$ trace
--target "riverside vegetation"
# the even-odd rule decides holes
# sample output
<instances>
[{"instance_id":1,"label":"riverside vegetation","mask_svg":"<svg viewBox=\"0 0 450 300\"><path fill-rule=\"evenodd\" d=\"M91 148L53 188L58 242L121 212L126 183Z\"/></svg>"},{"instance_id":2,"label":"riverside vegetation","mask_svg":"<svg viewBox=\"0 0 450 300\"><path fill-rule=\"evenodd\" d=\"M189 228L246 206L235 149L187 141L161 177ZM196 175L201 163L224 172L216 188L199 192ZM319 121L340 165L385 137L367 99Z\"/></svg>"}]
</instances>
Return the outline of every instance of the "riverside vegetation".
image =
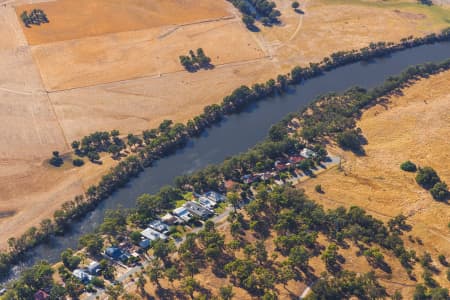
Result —
<instances>
[{"instance_id":1,"label":"riverside vegetation","mask_svg":"<svg viewBox=\"0 0 450 300\"><path fill-rule=\"evenodd\" d=\"M392 271L383 253L392 253L406 270L411 279L417 279L414 267L418 262L423 270L422 276L424 283L416 286L415 299L445 299L449 297L448 290L439 286L432 276L436 271L432 263L433 259L428 252L419 257L415 251L405 248L402 236L411 229L405 216L400 215L389 220L386 224L367 214L363 209L356 207L327 210L308 198L302 190L295 189L286 184L279 186L268 180L250 185L242 182L242 175L270 169L276 159L284 154L297 152L307 144L321 154L308 164L319 164L327 156L323 146L329 139L338 142L339 133L355 129L355 122L366 108L377 103L380 97L399 92L401 88L421 77L450 68L450 60L433 67L414 67L374 89L368 91L358 88L351 89L341 95L331 94L319 98L302 112L291 114L270 129L268 138L245 153L229 158L220 165L208 167L193 174L178 177L175 181L175 186L163 187L158 194L139 196L135 210L110 210L96 233L85 235L80 240L80 246L85 249L86 254L96 258L107 244L115 245L132 240L135 232L162 214L174 208L177 202L183 199L183 194L211 190L227 191L230 204L233 208L227 219L230 225L227 234L223 235L212 221L207 221L198 233L188 233L183 242L176 247L173 241L154 243L152 252L154 258L137 278L136 283L140 296L146 297L145 282L151 281L156 288L156 294L163 298L184 297L212 297L212 291L195 278L197 274L211 270L213 276L229 278L231 285L221 288L218 292L222 299L232 299L234 287L240 287L252 296L264 299L278 299L277 285L286 286L290 282L314 283L309 299L338 299L356 297L363 299L375 299L389 296L401 300L400 292L389 295L373 271L360 274L346 270L343 266L345 259L338 251L353 245L373 269L379 269L388 274ZM68 294L75 297L92 288L75 281L67 269L74 269L81 259L70 250L63 252L64 267L59 267L58 272L65 283L65 287L55 283L51 277L54 271L44 262L38 264L23 275L8 292L7 297L14 299L25 299L41 288L50 286L50 294L61 296ZM318 256L327 270L319 275L314 273L310 261ZM105 291L109 295L125 295L124 288L120 284ZM109 281L114 280L114 273L109 267L103 266L102 276ZM309 142L304 136L312 127L318 128L314 139L307 135ZM275 249L270 253L265 242L273 239ZM163 288L161 281L168 279L171 283L172 289ZM332 126L334 120L341 120L344 125L339 128ZM443 266L449 266L442 254L438 259ZM225 188L226 180L236 182L232 187ZM105 284L101 280L94 283L100 287ZM326 244L318 237L326 237ZM289 130L300 125L300 130Z\"/></svg>"},{"instance_id":2,"label":"riverside vegetation","mask_svg":"<svg viewBox=\"0 0 450 300\"><path fill-rule=\"evenodd\" d=\"M128 156L118 163L109 173L102 177L98 185L90 186L84 195L80 195L62 205L61 209L55 211L53 220L47 219L43 220L38 228L33 226L19 238L12 238L8 239L9 251L0 253L0 277L8 275L11 267L22 259L28 250L39 244L48 240L52 235L63 234L73 221L82 217L119 188L125 185L131 178L135 177L146 167L150 167L155 160L168 155L181 148L185 145L189 137L194 137L200 134L207 128L219 122L224 115L237 113L252 102L261 100L277 93L284 93L290 85L295 85L340 66L385 55L400 50L426 44L450 40L450 27L439 34L433 34L420 38L409 37L404 39L398 44L380 42L371 44L363 49L344 52L337 52L317 63L311 63L309 67L294 67L288 75L279 75L276 80L272 79L262 84L255 84L250 88L246 86L239 87L230 95L225 97L220 105L216 104L205 107L203 114L190 120L185 124L174 124L169 120L164 121L158 128L143 132L142 137L128 135L127 139L120 138L118 131L95 133L73 144L76 153L81 150L87 154L92 161L98 161L100 157L99 153L109 151L111 145L118 144L119 149L125 142L135 154ZM426 76L449 68L450 60L439 64L428 64L410 68L400 76L388 80L384 85L373 90L361 97L355 102L356 106L347 107L339 117L347 121L357 116L358 110L377 98L402 86L410 80L420 76ZM318 143L322 142L325 134L331 135L349 133L351 123L347 124L340 133L334 126L327 126L322 122L322 126L315 126L311 125L309 130L304 128L304 135L307 141ZM361 89L355 89L351 93L362 93ZM112 154L120 154L116 147ZM355 115L347 116L348 112ZM315 137L310 132L315 132Z\"/></svg>"}]
</instances>

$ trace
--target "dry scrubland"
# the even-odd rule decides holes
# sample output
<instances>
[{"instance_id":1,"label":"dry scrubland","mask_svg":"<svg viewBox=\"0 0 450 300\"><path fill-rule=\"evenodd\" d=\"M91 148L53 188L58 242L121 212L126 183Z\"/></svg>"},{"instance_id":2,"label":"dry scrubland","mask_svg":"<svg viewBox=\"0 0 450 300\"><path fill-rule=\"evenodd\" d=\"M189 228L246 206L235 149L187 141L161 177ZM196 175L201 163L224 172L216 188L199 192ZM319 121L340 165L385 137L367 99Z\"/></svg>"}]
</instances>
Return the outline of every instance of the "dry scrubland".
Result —
<instances>
[{"instance_id":1,"label":"dry scrubland","mask_svg":"<svg viewBox=\"0 0 450 300\"><path fill-rule=\"evenodd\" d=\"M19 234L45 217L52 215L54 209L98 179L113 162L106 160L103 166L89 164L81 169L66 167L57 170L46 167L45 162L52 150L69 151L68 143L94 131L118 129L126 133L153 127L165 118L183 122L201 112L204 106L221 101L222 97L240 85L264 81L290 69L294 65L316 61L336 50L346 50L365 46L372 41L396 41L411 34L422 35L448 26L449 10L444 8L419 6L413 1L361 1L309 0L302 2L304 14L295 13L290 6L291 0L275 0L282 13L282 25L262 29L258 34L246 30L235 10L228 2L207 0L197 1L188 0L154 1L133 0L121 1L92 0L74 1L64 0L48 1L27 1L17 0L0 7L0 89L1 117L6 125L1 136L0 157L0 216L8 216L0 219L0 247L5 245L7 237ZM179 55L202 46L216 67L212 70L189 73L182 70L177 61ZM36 7L45 10L50 20L49 24L24 29L17 19L17 14Z\"/></svg>"},{"instance_id":2,"label":"dry scrubland","mask_svg":"<svg viewBox=\"0 0 450 300\"><path fill-rule=\"evenodd\" d=\"M416 248L420 255L425 249L431 253L437 262L437 254L443 254L450 258L450 230L447 226L450 220L450 208L448 204L441 203L433 200L430 194L416 183L413 174L399 170L399 165L404 161L409 159L422 166L432 166L438 173L443 181L450 182L450 144L448 140L450 133L450 71L422 80L404 91L404 95L390 98L385 105L378 105L366 111L358 124L369 143L365 146L366 156L357 157L348 152L340 152L344 160L341 171L336 168L332 169L316 178L299 185L300 188L304 188L313 199L330 208L342 205L346 206L357 205L364 208L376 217L385 220L400 214L408 216L408 222L414 227L407 235L422 238L424 246L420 247L415 243L410 242L405 238L408 247ZM444 287L450 287L445 277L445 271L436 277ZM326 193L320 195L313 190L316 184L321 184ZM421 271L420 267L416 267L416 273L420 278ZM412 284L405 276L402 282ZM410 294L414 288L405 288Z\"/></svg>"}]
</instances>

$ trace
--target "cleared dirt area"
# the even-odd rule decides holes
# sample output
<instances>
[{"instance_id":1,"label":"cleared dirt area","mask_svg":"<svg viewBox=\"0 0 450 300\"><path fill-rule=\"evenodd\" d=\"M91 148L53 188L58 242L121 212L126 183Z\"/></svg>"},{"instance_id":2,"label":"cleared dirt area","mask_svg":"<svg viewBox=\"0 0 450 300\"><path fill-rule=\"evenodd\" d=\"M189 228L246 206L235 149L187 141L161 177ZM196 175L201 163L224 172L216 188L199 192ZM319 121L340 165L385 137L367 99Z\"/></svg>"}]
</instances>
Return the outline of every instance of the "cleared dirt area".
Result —
<instances>
[{"instance_id":1,"label":"cleared dirt area","mask_svg":"<svg viewBox=\"0 0 450 300\"><path fill-rule=\"evenodd\" d=\"M450 132L450 91L447 86L450 81L450 72L446 72L421 81L406 89L403 96L391 97L387 105L378 105L366 111L358 125L369 142L365 147L366 156L357 157L348 152L341 152L343 159L342 170L334 169L322 174L317 178L298 185L304 188L311 197L328 207L357 205L366 209L375 217L386 220L399 214L405 214L413 228L408 234L423 240L425 246L421 247L405 238L408 246L415 248L420 255L425 249L436 258L439 253L450 257L450 231L447 226L450 220L449 205L433 200L430 194L416 183L413 174L399 170L399 164L409 159L421 166L431 166L436 170L443 181L450 182L450 146L448 139ZM313 190L316 184L321 184L325 193L320 195ZM443 286L448 286L444 272L437 276Z\"/></svg>"},{"instance_id":2,"label":"cleared dirt area","mask_svg":"<svg viewBox=\"0 0 450 300\"><path fill-rule=\"evenodd\" d=\"M200 20L220 18L228 15L226 1L201 0L197 1L187 0L167 0L163 1L153 0L81 0L77 1L67 0L59 0L16 6L18 16L24 11L30 11L36 8L43 9L51 23L26 28L22 25L29 44L34 45L59 41L75 39L127 31L133 31L168 25L174 25L195 22Z\"/></svg>"},{"instance_id":3,"label":"cleared dirt area","mask_svg":"<svg viewBox=\"0 0 450 300\"><path fill-rule=\"evenodd\" d=\"M419 6L409 0L406 6L391 6L392 1L379 2L376 6L363 5L358 1L307 0L300 3L304 14L297 13L291 9L291 0L275 0L282 13L282 25L269 28L260 27L260 32L252 33L245 29L238 14L228 2L205 0L194 2L190 0L152 1L81 1L60 0L49 2L22 0L8 3L33 3L29 6L15 8L9 4L0 7L0 99L0 115L6 125L0 138L0 195L0 247L4 246L8 237L22 233L31 225L37 225L42 218L52 215L54 209L97 180L108 168L109 161L102 166L88 164L80 169L51 170L43 164L53 150L68 151L68 143L94 131L118 129L124 134L131 132L137 133L157 125L164 119L184 121L200 113L205 105L220 102L224 96L240 85L264 81L290 69L297 64L304 65L337 51L362 47L373 41L396 41L408 35L421 35L449 26L444 19L450 17L450 11ZM182 71L177 61L179 55L201 46L216 66L213 70L190 73ZM16 15L25 9L42 8L47 14L51 23L24 29L26 39ZM110 12L91 17L97 9L95 3ZM212 21L231 15L236 18ZM124 8L122 3L131 3L130 8ZM182 26L186 23L208 22L204 23ZM425 15L418 19L409 14ZM37 44L29 47L28 42ZM45 90L59 90L49 93Z\"/></svg>"}]
</instances>

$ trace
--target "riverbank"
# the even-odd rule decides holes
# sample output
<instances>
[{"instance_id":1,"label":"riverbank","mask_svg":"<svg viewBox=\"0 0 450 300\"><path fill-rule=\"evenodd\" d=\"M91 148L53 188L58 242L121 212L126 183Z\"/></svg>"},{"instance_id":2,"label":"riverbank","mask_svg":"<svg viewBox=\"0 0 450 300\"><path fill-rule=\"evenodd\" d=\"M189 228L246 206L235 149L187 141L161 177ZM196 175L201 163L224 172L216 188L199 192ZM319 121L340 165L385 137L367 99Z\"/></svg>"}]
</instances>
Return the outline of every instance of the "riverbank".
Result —
<instances>
[{"instance_id":1,"label":"riverbank","mask_svg":"<svg viewBox=\"0 0 450 300\"><path fill-rule=\"evenodd\" d=\"M1 49L0 63L4 70L0 81L5 83L0 90L4 107L2 118L9 125L0 144L0 178L1 210L15 211L0 219L0 248L5 248L9 237L18 236L32 226L37 226L42 218L51 217L57 207L99 180L111 167L106 162L103 166L93 165L85 166L83 170L74 169L58 173L50 172L44 163L53 150L70 151L70 141L97 130L119 129L126 134L130 132L139 133L144 129L155 127L164 119L171 119L177 122L184 122L202 112L204 106L217 103L239 85L266 81L280 73L288 72L294 63L305 67L311 62L316 62L336 50L349 50L366 46L373 41L389 41L396 42L409 35L422 36L442 28L446 23L435 18L428 12L429 8L416 6L416 14L398 13L389 8L377 7L375 14L373 8L342 4L330 4L325 1L302 1L303 16L292 10L290 0L276 0L277 5L282 12L282 27L262 28L260 33L250 33L244 28L239 29L239 18L206 25L199 24L190 29L181 30L180 34L192 33L198 42L212 35L221 36L230 26L248 41L241 48L250 43L252 51L263 52L266 57L258 60L246 60L232 49L225 47L223 43L228 41L225 37L209 50L214 60L219 62L214 48L228 49L228 54L220 58L233 63L218 64L214 70L202 71L193 74L185 72L163 73L158 70L150 76L134 79L135 73L125 77L132 79L89 87L52 93L47 93L40 77L42 72L33 59L33 52L25 41L13 8L8 4L0 10ZM135 44L123 42L133 34L118 34L115 45L101 51L135 50L132 45L143 45L141 36L133 35ZM118 72L121 68L105 68L110 61L105 62L100 71L104 75L124 76ZM70 78L72 70L59 62L54 62L51 66ZM167 55L175 58L185 50L173 49L173 53ZM84 62L83 67L91 69L99 65ZM80 49L96 54L94 46ZM78 53L75 57L86 59L85 53ZM78 79L86 80L79 74L75 74ZM424 13L425 18L414 17ZM123 61L113 58L112 62ZM150 71L139 69L140 73Z\"/></svg>"},{"instance_id":2,"label":"riverbank","mask_svg":"<svg viewBox=\"0 0 450 300\"><path fill-rule=\"evenodd\" d=\"M159 172L157 177L147 175L134 181L136 185L145 184L141 187L149 190L146 181L148 179L157 191L162 184L170 184L175 176L190 171L183 168L192 168L191 161L188 162L183 159L183 155L188 155L189 151L197 156L200 148L207 152L201 156L202 166L208 163L208 158L213 153L216 157L209 163L217 163L228 155L245 150L264 137L264 132L260 132L256 137L251 125L247 127L252 137L249 141L249 136L245 136L245 142L242 141L234 146L230 145L221 149L224 154L209 151L210 147L205 147L201 145L204 139L200 138L200 142L195 148L189 147L187 151L182 151L172 159L164 160L158 163L157 169L160 168L164 172ZM227 117L227 122L224 123L219 130L228 130L228 126L238 126L239 129L233 129L226 134L235 137L238 130L243 133L242 127L242 122L249 122L250 125L254 122L263 122L265 127L269 127L278 120L286 113L298 109L299 102L286 102L284 98L289 98L298 100L298 96L288 94L280 98L274 98L269 102L262 102L258 104L258 110L264 109L267 114L264 119L256 118L250 114L245 113L239 115ZM89 218L76 225L77 228L82 228L84 232L88 232L94 229L98 223L103 219L103 214L106 208L114 208L119 203L128 207L134 206L134 199L142 192L138 191L125 189L119 191L105 203L102 203L101 208L90 214ZM76 247L78 237L81 233L77 230L76 232L71 232L64 237L65 244L57 247L50 245L37 249L43 254L38 254L34 252L31 254L35 260L45 258L51 261L56 258L59 258L59 249L62 247ZM321 92L336 90L336 86L342 86L337 89L344 89L355 84L355 83L350 84L346 81L354 82L352 78L339 76L339 71L336 72L341 81L328 78L335 72L325 73L316 80L328 82L320 86L326 89ZM428 59L429 52L433 49L440 49L441 45L437 44L424 48L420 48L407 50L407 52L416 53L416 59ZM337 56L333 59L321 67L328 68L334 64L341 65L346 64L354 59L353 54L349 55L344 53ZM311 80L304 83L298 93L312 93L303 101L307 101L317 96L316 83ZM403 60L401 53L393 54L390 59L396 62L394 70L402 70L403 65L408 66L411 62L411 58L405 57ZM234 104L235 98L230 98L224 102L224 107L228 107L233 110L247 105L248 102L242 98L236 98L240 101ZM299 80L305 76L308 78L314 76L310 69L297 69L291 76L294 82ZM375 82L384 80L384 73L373 73L372 78ZM279 111L274 115L275 107L279 107L279 103L283 103L283 108L287 112ZM377 69L379 66L370 64L366 65L358 66L358 68L373 68ZM341 71L348 69L355 69L357 65L350 65L347 67L342 67ZM380 61L380 66L388 63L388 60L384 59ZM219 135L212 139L223 140L223 135ZM232 119L240 119L239 124L233 124ZM367 78L356 77L363 80L363 85L367 83ZM92 207L88 200L86 209ZM437 60L439 51L433 57ZM165 162L169 162L168 166L164 167ZM308 85L313 89L308 91ZM313 72L320 72L320 68L315 71ZM441 53L445 56L447 52ZM179 161L175 165L172 163ZM430 51L423 51L427 49Z\"/></svg>"}]
</instances>

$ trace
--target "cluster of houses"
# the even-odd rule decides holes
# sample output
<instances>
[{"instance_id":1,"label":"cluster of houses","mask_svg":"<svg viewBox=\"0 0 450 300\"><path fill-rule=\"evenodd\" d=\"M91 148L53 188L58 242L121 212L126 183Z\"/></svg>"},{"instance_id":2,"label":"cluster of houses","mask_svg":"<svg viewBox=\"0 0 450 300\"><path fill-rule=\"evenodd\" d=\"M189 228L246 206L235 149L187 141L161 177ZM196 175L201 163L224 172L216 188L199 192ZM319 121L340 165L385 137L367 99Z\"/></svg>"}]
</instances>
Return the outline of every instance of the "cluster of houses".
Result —
<instances>
[{"instance_id":1,"label":"cluster of houses","mask_svg":"<svg viewBox=\"0 0 450 300\"><path fill-rule=\"evenodd\" d=\"M185 202L182 206L175 209L171 212L155 220L148 224L147 228L140 232L141 238L137 246L142 249L148 249L156 240L167 240L170 234L169 228L173 225L185 224L194 219L201 220L205 220L213 216L215 212L215 208L221 203L227 200L226 196L217 192L210 191L200 195L194 193L191 201ZM247 184L262 180L264 181L277 176L281 172L287 170L292 166L296 166L304 160L315 157L316 153L310 149L304 148L300 153L287 156L279 159L274 163L273 171L267 172L242 175L242 181ZM107 258L118 263L124 263L129 262L130 257L138 258L139 256L134 246L127 243L123 243L118 246L107 247L103 255ZM84 283L88 283L97 275L100 270L100 264L94 260L87 268L74 270L73 275Z\"/></svg>"},{"instance_id":2,"label":"cluster of houses","mask_svg":"<svg viewBox=\"0 0 450 300\"><path fill-rule=\"evenodd\" d=\"M241 179L243 183L247 184L251 184L255 182L261 181L265 181L277 176L279 172L282 172L288 170L292 167L296 166L304 160L312 158L316 156L315 152L305 147L299 154L294 154L287 157L282 157L275 161L273 170L270 172L255 173L243 175Z\"/></svg>"},{"instance_id":3,"label":"cluster of houses","mask_svg":"<svg viewBox=\"0 0 450 300\"><path fill-rule=\"evenodd\" d=\"M139 245L144 248L149 247L151 243L157 240L167 240L169 233L169 226L188 223L194 218L202 220L205 220L214 215L214 210L219 203L226 201L226 197L219 193L210 190L202 195L196 194L192 195L194 199L183 204L182 206L175 209L170 213L168 213L160 218L151 222L146 229L141 232L142 239Z\"/></svg>"}]
</instances>

